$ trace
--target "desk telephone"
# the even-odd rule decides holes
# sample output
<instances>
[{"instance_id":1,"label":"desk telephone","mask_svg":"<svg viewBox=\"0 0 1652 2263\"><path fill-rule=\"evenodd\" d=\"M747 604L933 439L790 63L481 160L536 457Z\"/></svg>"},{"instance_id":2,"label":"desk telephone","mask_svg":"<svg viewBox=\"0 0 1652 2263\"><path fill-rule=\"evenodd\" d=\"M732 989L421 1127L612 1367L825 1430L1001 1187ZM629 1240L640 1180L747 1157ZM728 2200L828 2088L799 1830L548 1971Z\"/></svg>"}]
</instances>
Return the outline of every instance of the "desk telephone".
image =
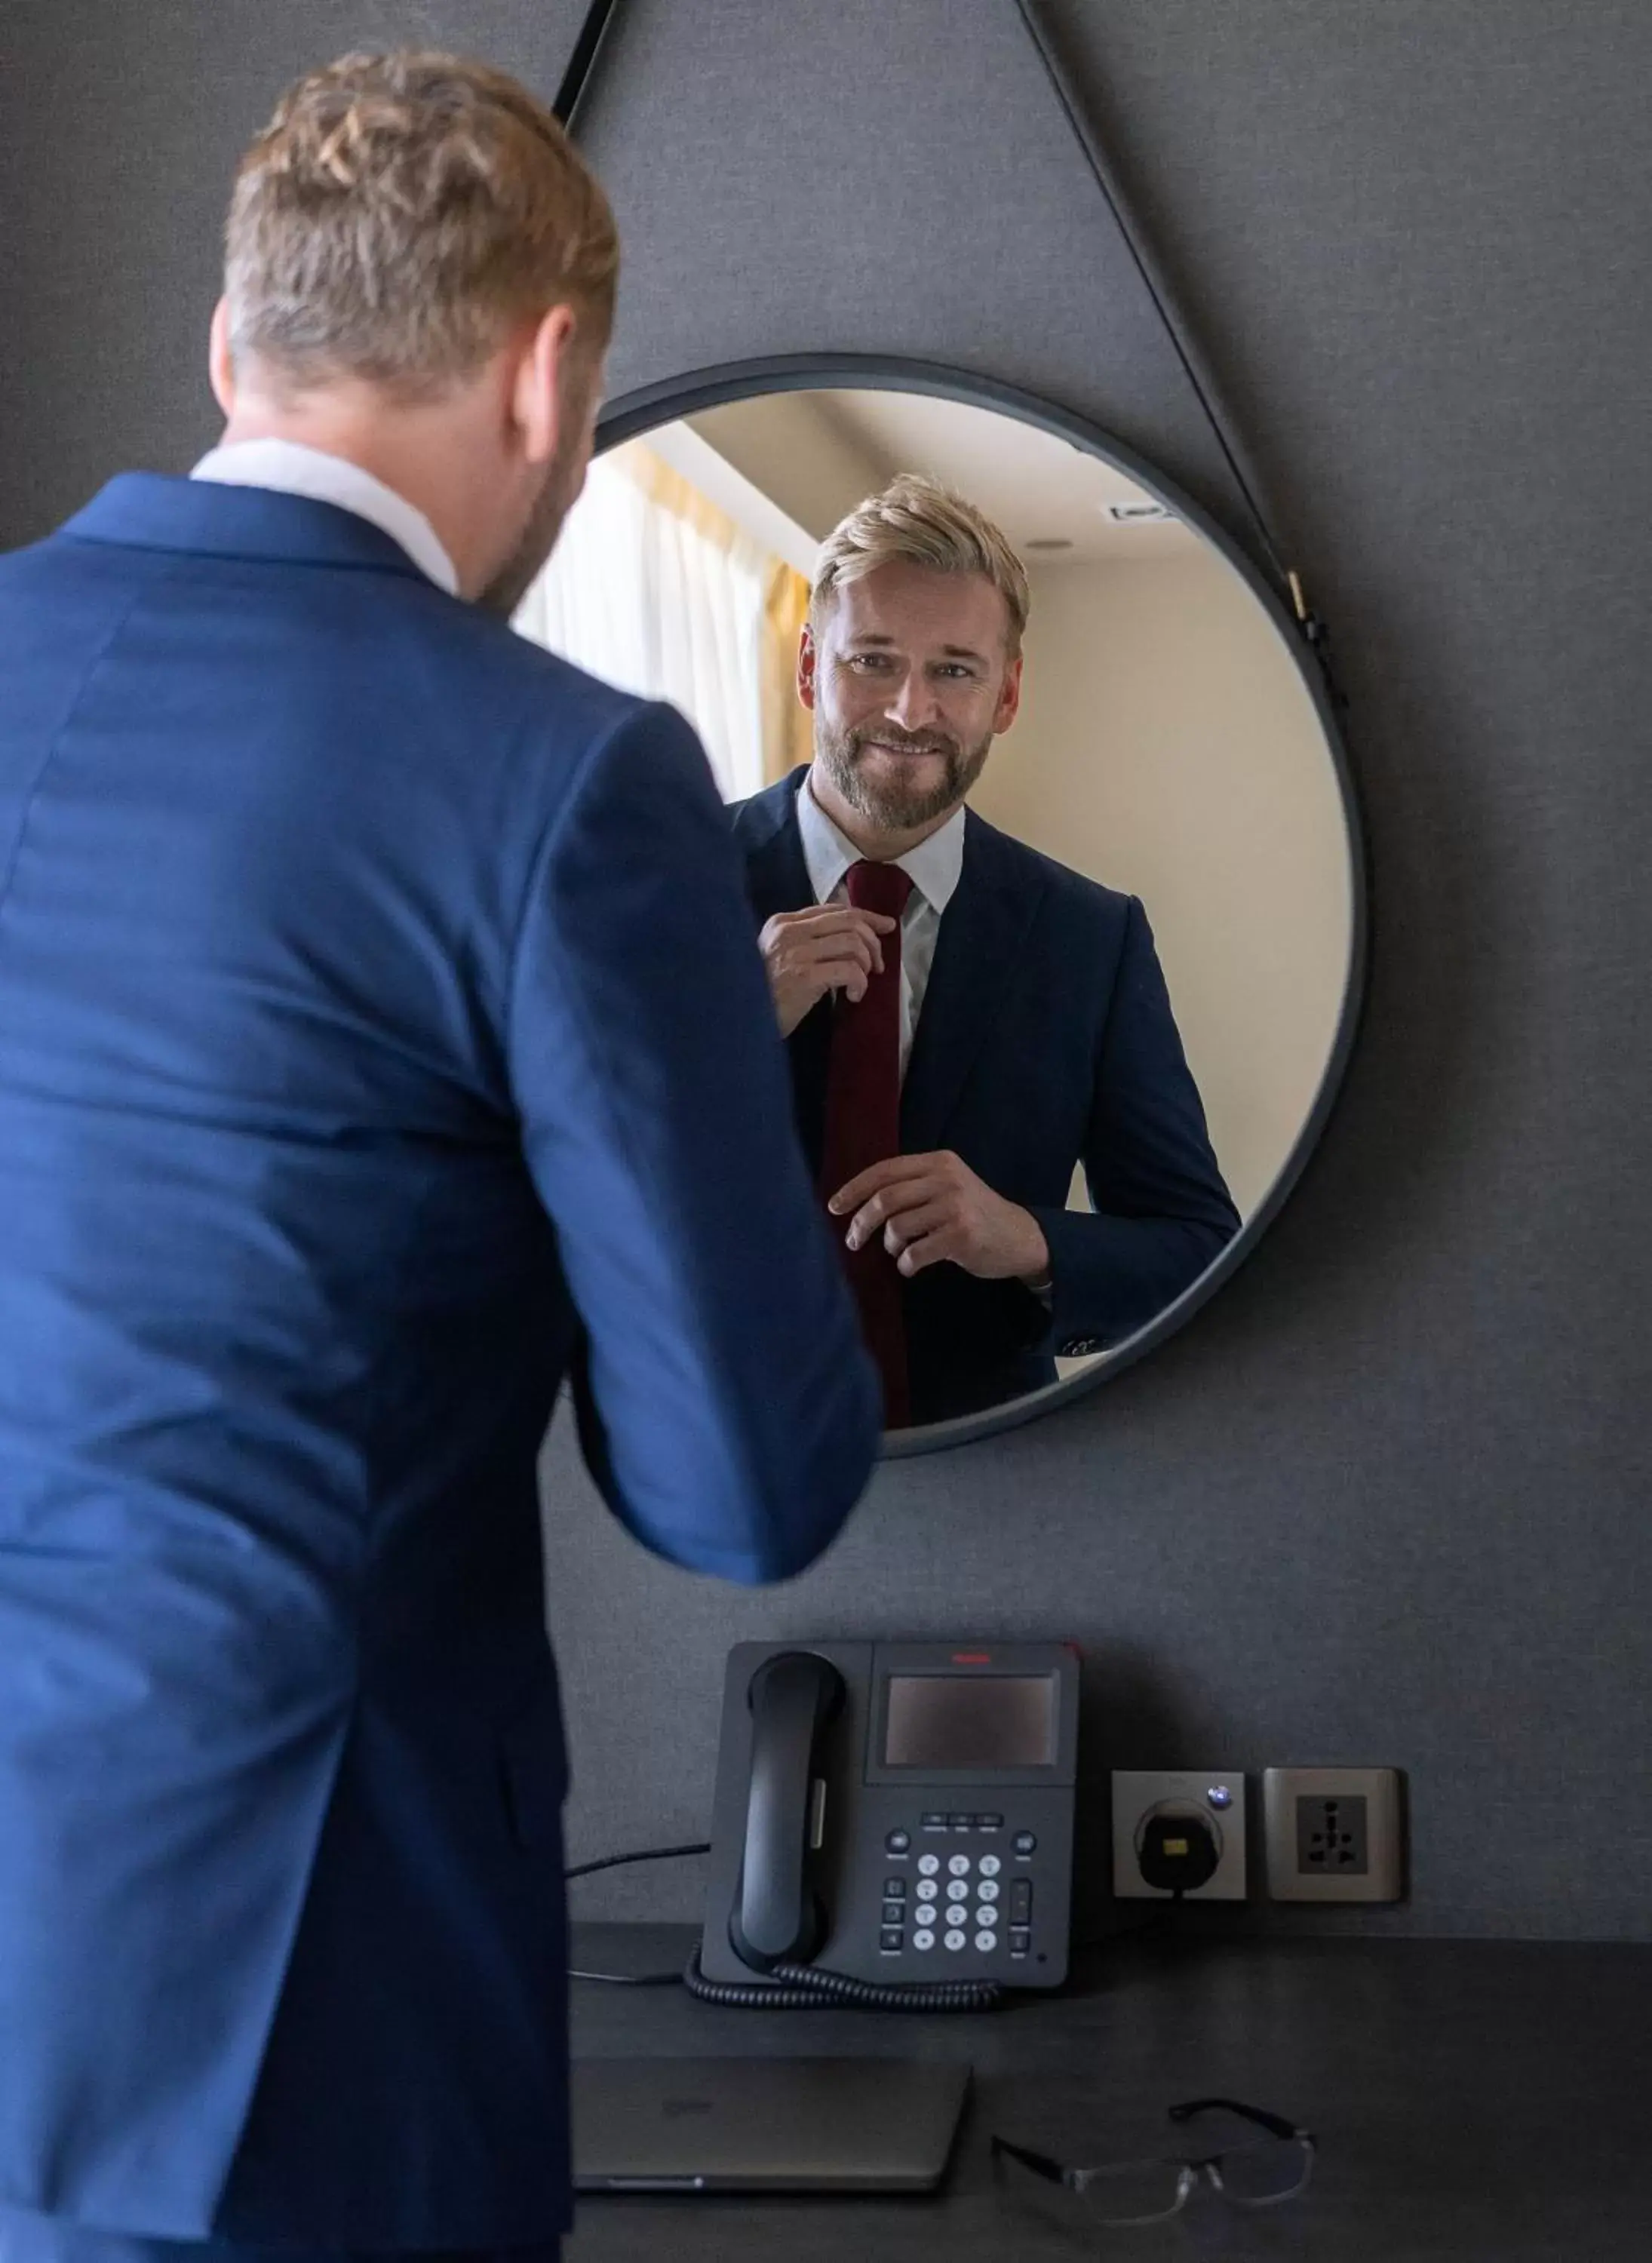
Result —
<instances>
[{"instance_id":1,"label":"desk telephone","mask_svg":"<svg viewBox=\"0 0 1652 2263\"><path fill-rule=\"evenodd\" d=\"M825 2001L918 2010L984 2008L1004 1987L1054 1988L1066 1977L1076 1778L1079 1661L1060 1645L829 1642L738 1645L728 1659L714 1802L705 1934L690 1985L711 2001L791 2008Z\"/></svg>"}]
</instances>

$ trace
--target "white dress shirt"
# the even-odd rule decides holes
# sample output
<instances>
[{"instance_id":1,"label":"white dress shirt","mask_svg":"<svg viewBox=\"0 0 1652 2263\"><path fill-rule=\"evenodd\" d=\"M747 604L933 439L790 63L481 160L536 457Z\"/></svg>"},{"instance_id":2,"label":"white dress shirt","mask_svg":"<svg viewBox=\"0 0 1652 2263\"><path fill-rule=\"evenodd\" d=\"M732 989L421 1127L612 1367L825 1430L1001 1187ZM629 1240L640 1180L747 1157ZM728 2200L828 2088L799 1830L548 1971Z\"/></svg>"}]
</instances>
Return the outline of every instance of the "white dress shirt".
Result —
<instances>
[{"instance_id":1,"label":"white dress shirt","mask_svg":"<svg viewBox=\"0 0 1652 2263\"><path fill-rule=\"evenodd\" d=\"M895 862L914 883L902 917L899 1073L904 1077L931 969L942 915L960 883L964 848L966 813L960 806L935 833ZM846 871L864 857L819 806L808 777L797 795L798 820L806 864L816 903L848 903Z\"/></svg>"},{"instance_id":2,"label":"white dress shirt","mask_svg":"<svg viewBox=\"0 0 1652 2263\"><path fill-rule=\"evenodd\" d=\"M250 486L307 497L337 506L374 524L400 545L426 577L450 594L458 594L458 578L453 562L426 516L378 478L353 462L301 443L276 437L235 443L212 451L192 468L191 478L225 484Z\"/></svg>"}]
</instances>

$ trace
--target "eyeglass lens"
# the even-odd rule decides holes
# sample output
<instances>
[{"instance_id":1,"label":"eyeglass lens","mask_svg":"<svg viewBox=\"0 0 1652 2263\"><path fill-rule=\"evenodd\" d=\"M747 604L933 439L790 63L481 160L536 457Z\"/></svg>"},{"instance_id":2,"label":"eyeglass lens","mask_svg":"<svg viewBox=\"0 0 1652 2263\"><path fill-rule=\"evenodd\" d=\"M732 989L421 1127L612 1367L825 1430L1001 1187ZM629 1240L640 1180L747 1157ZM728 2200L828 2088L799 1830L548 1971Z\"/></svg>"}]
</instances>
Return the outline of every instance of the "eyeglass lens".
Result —
<instances>
[{"instance_id":1,"label":"eyeglass lens","mask_svg":"<svg viewBox=\"0 0 1652 2263\"><path fill-rule=\"evenodd\" d=\"M1225 2149L1214 2164L1221 2189L1230 2200L1243 2205L1263 2205L1293 2197L1308 2182L1314 2159L1311 2147L1301 2140L1269 2137Z\"/></svg>"},{"instance_id":2,"label":"eyeglass lens","mask_svg":"<svg viewBox=\"0 0 1652 2263\"><path fill-rule=\"evenodd\" d=\"M1120 2226L1157 2221L1176 2213L1184 2203L1195 2180L1193 2173L1176 2160L1146 2159L1132 2163L1106 2165L1088 2176L1081 2192L1045 2185L1042 2191L1054 2201L1055 2209L1076 2229L1092 2230L1100 2226ZM1031 2187L1036 2180L1018 2180L1018 2191L1032 2199Z\"/></svg>"}]
</instances>

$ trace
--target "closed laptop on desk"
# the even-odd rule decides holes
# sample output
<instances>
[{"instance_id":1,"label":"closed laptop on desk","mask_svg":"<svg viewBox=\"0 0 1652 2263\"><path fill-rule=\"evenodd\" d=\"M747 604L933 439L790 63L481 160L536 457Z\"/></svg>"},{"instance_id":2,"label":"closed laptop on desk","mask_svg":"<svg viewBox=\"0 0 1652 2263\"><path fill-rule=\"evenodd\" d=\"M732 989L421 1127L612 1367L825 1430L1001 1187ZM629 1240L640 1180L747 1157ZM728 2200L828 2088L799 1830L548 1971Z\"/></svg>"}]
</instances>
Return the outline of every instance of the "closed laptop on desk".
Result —
<instances>
[{"instance_id":1,"label":"closed laptop on desk","mask_svg":"<svg viewBox=\"0 0 1652 2263\"><path fill-rule=\"evenodd\" d=\"M582 2192L929 2191L938 2185L945 2171L969 2082L968 2067L879 2058L587 2060L575 2063L572 2092L575 2182Z\"/></svg>"}]
</instances>

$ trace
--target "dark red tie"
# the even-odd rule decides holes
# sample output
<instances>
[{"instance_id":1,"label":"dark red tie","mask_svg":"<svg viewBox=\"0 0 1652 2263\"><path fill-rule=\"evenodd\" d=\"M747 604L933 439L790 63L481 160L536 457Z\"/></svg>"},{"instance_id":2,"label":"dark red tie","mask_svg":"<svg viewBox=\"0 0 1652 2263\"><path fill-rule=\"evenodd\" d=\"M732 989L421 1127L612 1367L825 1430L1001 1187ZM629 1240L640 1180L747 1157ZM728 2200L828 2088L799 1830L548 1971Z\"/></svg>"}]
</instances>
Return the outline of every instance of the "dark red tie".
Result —
<instances>
[{"instance_id":1,"label":"dark red tie","mask_svg":"<svg viewBox=\"0 0 1652 2263\"><path fill-rule=\"evenodd\" d=\"M882 936L883 972L871 973L865 996L857 1005L838 993L834 1009L823 1134L821 1189L827 1199L863 1170L900 1152L901 929ZM886 1425L893 1429L909 1424L909 1402L902 1279L880 1233L857 1251L842 1250L860 1312L863 1331L883 1377ZM862 862L850 867L845 879L851 905L899 921L912 887L910 877L897 865ZM849 1220L834 1219L841 1245Z\"/></svg>"}]
</instances>

